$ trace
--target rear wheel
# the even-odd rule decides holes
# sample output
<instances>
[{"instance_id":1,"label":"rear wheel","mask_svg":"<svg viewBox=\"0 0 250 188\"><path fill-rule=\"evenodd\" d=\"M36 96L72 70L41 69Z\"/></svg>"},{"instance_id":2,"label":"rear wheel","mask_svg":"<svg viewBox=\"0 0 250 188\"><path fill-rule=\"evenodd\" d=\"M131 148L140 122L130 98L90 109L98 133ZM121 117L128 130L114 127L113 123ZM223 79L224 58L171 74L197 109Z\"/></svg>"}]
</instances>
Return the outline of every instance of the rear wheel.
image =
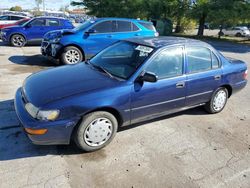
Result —
<instances>
[{"instance_id":1,"label":"rear wheel","mask_svg":"<svg viewBox=\"0 0 250 188\"><path fill-rule=\"evenodd\" d=\"M77 47L71 46L69 46L64 49L60 59L62 64L66 64L64 65L71 64L75 64L80 62L83 61L83 55L81 51L81 49L80 51Z\"/></svg>"},{"instance_id":2,"label":"rear wheel","mask_svg":"<svg viewBox=\"0 0 250 188\"><path fill-rule=\"evenodd\" d=\"M25 45L26 44L26 40L22 35L16 34L12 36L11 39L11 45L17 47L21 47Z\"/></svg>"},{"instance_id":3,"label":"rear wheel","mask_svg":"<svg viewBox=\"0 0 250 188\"><path fill-rule=\"evenodd\" d=\"M228 96L228 90L225 88L218 88L213 94L211 99L205 106L206 111L213 114L216 113L217 113L221 112L224 108L227 102Z\"/></svg>"},{"instance_id":4,"label":"rear wheel","mask_svg":"<svg viewBox=\"0 0 250 188\"><path fill-rule=\"evenodd\" d=\"M79 148L85 151L94 151L100 149L104 147L110 143L114 137L117 131L118 125L117 119L110 113L103 111L98 111L85 115L81 123L77 129L75 130L74 137L75 142Z\"/></svg>"}]
</instances>

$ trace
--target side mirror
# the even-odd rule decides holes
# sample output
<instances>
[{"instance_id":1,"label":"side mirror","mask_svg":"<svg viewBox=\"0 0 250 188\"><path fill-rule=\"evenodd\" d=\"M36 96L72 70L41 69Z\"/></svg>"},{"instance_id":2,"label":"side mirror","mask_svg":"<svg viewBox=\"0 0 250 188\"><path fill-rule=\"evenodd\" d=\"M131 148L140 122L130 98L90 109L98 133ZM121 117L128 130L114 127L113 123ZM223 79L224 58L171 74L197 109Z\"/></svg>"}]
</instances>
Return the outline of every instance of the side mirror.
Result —
<instances>
[{"instance_id":1,"label":"side mirror","mask_svg":"<svg viewBox=\"0 0 250 188\"><path fill-rule=\"evenodd\" d=\"M97 31L93 29L89 29L89 30L85 32L85 35L89 36L91 33L96 33Z\"/></svg>"},{"instance_id":2,"label":"side mirror","mask_svg":"<svg viewBox=\"0 0 250 188\"><path fill-rule=\"evenodd\" d=\"M30 24L26 24L25 27L27 28L31 28L33 26Z\"/></svg>"},{"instance_id":3,"label":"side mirror","mask_svg":"<svg viewBox=\"0 0 250 188\"><path fill-rule=\"evenodd\" d=\"M150 82L153 82L151 83L157 82L157 77L154 73L148 72L143 73L138 79L141 81Z\"/></svg>"}]
</instances>

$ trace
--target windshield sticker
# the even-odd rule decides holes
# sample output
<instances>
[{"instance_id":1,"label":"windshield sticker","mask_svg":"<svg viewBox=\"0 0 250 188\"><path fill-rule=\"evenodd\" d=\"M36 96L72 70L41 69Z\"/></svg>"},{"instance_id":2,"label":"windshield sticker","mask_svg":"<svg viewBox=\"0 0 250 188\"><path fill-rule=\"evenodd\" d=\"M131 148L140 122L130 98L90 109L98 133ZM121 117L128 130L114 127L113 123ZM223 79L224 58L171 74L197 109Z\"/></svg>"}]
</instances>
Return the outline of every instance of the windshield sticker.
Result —
<instances>
[{"instance_id":1,"label":"windshield sticker","mask_svg":"<svg viewBox=\"0 0 250 188\"><path fill-rule=\"evenodd\" d=\"M153 50L154 49L146 46L142 46L140 45L136 47L136 50L140 50L138 51L143 52L143 54L147 53L151 53ZM140 54L141 54L141 53L140 52Z\"/></svg>"}]
</instances>

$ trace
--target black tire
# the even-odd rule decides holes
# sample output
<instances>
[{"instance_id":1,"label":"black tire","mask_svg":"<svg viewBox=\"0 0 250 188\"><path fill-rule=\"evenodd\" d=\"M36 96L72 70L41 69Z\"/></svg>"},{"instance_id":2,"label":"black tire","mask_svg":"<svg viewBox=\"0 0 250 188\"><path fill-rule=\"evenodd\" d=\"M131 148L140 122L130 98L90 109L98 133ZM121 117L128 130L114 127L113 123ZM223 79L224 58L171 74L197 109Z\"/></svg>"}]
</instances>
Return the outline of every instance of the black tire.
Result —
<instances>
[{"instance_id":1,"label":"black tire","mask_svg":"<svg viewBox=\"0 0 250 188\"><path fill-rule=\"evenodd\" d=\"M242 34L240 33L236 33L236 35L234 36L238 37L242 37Z\"/></svg>"},{"instance_id":2,"label":"black tire","mask_svg":"<svg viewBox=\"0 0 250 188\"><path fill-rule=\"evenodd\" d=\"M97 112L90 113L83 117L82 121L79 126L75 129L74 135L74 140L76 144L81 150L89 152L98 150L104 147L110 143L115 136L118 126L118 122L114 115L108 112L104 111L95 111ZM98 121L98 119L104 119L101 121L109 121L110 124L111 122L112 129L111 133L110 133L106 135L105 136L109 135L106 141L100 145L94 146L90 144L95 144L99 142L91 142L85 139L85 137L89 137L86 139L90 139L91 136L88 136L87 131L89 132L91 129L91 125L95 126L97 126L92 123ZM108 133L103 130L99 127L95 127L98 129L95 133L96 135L91 137L95 137L100 140L103 135L99 135L102 134ZM98 138L97 136L95 136L99 133ZM97 133L97 131L101 131L101 132ZM102 131L105 132L106 133L101 133L103 132Z\"/></svg>"},{"instance_id":3,"label":"black tire","mask_svg":"<svg viewBox=\"0 0 250 188\"><path fill-rule=\"evenodd\" d=\"M213 94L210 101L207 104L206 102L205 109L208 113L209 113L213 114L218 113L222 111L226 105L228 97L228 90L226 88L222 87L221 87L217 89ZM223 107L219 109L215 109L217 108L214 106L215 99L217 95L220 92L224 92L226 97L225 100Z\"/></svg>"},{"instance_id":4,"label":"black tire","mask_svg":"<svg viewBox=\"0 0 250 188\"><path fill-rule=\"evenodd\" d=\"M13 34L15 35L11 36L11 40L10 41L11 45L17 47L21 47L25 46L26 42L26 41L25 37L19 34Z\"/></svg>"},{"instance_id":5,"label":"black tire","mask_svg":"<svg viewBox=\"0 0 250 188\"><path fill-rule=\"evenodd\" d=\"M75 64L83 61L83 55L81 51L81 50L76 47L72 46L67 46L69 47L64 48L62 54L61 52L60 60L62 64L66 65L71 64ZM71 62L70 63L70 58L67 58L67 56L68 54L66 53L71 53L69 52L75 53L76 57L78 60L73 61L74 58L73 57Z\"/></svg>"}]
</instances>

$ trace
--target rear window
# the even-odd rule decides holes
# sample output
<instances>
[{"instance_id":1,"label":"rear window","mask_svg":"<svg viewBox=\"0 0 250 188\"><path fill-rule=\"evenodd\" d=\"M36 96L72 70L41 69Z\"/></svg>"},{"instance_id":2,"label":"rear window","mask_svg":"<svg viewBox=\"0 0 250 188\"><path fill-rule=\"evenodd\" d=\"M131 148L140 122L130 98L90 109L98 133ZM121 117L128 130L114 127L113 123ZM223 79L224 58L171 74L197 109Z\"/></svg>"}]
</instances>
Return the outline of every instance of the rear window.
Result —
<instances>
[{"instance_id":1,"label":"rear window","mask_svg":"<svg viewBox=\"0 0 250 188\"><path fill-rule=\"evenodd\" d=\"M156 30L153 24L152 23L140 22L139 22L142 26L149 30L153 31L157 31Z\"/></svg>"}]
</instances>

